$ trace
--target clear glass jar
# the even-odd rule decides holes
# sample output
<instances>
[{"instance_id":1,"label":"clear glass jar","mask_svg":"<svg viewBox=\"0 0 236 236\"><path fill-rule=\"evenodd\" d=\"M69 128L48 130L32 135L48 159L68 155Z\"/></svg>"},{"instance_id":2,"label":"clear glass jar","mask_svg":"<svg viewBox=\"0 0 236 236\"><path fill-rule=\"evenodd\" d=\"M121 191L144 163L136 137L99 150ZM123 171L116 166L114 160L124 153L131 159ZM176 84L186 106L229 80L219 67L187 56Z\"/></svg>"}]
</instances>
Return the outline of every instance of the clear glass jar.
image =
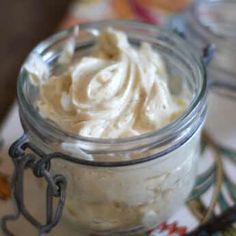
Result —
<instances>
[{"instance_id":1,"label":"clear glass jar","mask_svg":"<svg viewBox=\"0 0 236 236\"><path fill-rule=\"evenodd\" d=\"M120 139L109 139L87 138L66 133L54 124L42 118L37 110L36 103L38 96L38 89L30 81L26 66L36 57L49 66L51 74L59 73L62 69L58 63L58 59L66 43L72 36L74 29L66 30L56 34L40 44L33 50L22 67L18 80L17 87L20 113L22 124L32 151L38 150L37 155L41 157L41 161L53 155L50 161L52 169L44 177L48 180L49 173L53 175L54 173L64 175L67 181L66 198L63 214L63 218L82 235L136 235L147 231L168 218L183 204L190 193L194 184L199 153L201 131L206 113L206 94L207 90L205 68L200 57L195 54L186 42L174 33L167 32L152 25L128 21L118 21L114 20L84 24L80 25L79 35L76 39L76 55L85 53L93 47L96 41L94 28L99 31L109 26L124 31L127 35L131 44L138 45L144 41L150 43L154 49L158 50L166 64L170 77L169 85L172 92L176 94L180 93L182 89L187 89L192 98L186 110L178 119L161 129L135 137ZM17 155L23 157L19 150L11 156ZM44 229L45 233L50 229ZM40 175L36 170L36 175Z\"/></svg>"}]
</instances>

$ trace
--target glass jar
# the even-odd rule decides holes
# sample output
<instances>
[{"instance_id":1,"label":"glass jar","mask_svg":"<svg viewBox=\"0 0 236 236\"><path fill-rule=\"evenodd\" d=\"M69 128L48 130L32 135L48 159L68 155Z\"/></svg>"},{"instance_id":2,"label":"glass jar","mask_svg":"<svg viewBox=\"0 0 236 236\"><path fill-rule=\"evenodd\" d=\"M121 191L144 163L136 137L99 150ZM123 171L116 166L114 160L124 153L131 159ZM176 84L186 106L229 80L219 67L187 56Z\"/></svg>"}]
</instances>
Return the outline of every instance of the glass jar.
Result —
<instances>
[{"instance_id":1,"label":"glass jar","mask_svg":"<svg viewBox=\"0 0 236 236\"><path fill-rule=\"evenodd\" d=\"M206 101L207 85L205 69L203 62L186 42L176 34L159 29L157 26L129 21L116 20L83 24L79 25L79 36L74 35L75 28L70 29L60 32L38 45L31 53L22 67L18 80L17 86L20 116L25 135L11 146L10 152L16 168L13 182L14 194L19 212L37 228L41 234L48 232L57 224L63 211L63 218L82 235L136 235L150 230L169 217L183 204L190 193L194 184L199 153L201 129L204 123L206 112ZM47 72L51 75L59 73L65 69L57 62L68 40L74 37L76 44L74 57L85 53L95 45L97 32L107 27L113 27L126 33L131 44L137 46L142 42L147 42L151 44L153 49L158 50L166 64L170 79L169 86L173 94L179 94L183 90L187 90L191 96L191 100L185 112L177 119L163 128L142 135L120 139L109 139L89 138L73 135L62 130L53 123L43 118L37 110L36 102L39 95L38 88L30 80L27 68L29 64L41 63L48 68ZM31 167L37 177L45 177L47 184L47 224L41 224L33 218L25 208L23 197L23 169ZM53 197L59 198L59 203L53 214Z\"/></svg>"}]
</instances>

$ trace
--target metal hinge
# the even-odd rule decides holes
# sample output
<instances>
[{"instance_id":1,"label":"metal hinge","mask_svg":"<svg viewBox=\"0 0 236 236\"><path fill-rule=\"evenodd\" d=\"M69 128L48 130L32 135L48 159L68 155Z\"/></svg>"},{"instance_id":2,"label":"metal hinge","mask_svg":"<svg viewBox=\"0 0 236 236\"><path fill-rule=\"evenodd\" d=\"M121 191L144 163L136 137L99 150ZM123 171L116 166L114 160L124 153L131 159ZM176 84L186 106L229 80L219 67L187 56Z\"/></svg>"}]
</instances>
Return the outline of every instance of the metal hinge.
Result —
<instances>
[{"instance_id":1,"label":"metal hinge","mask_svg":"<svg viewBox=\"0 0 236 236\"><path fill-rule=\"evenodd\" d=\"M50 163L51 159L57 158L57 153L49 154L44 153L31 143L29 141L27 135L24 135L14 143L12 145L9 150L9 154L14 164L14 172L12 180L12 191L14 199L16 203L16 210L15 214L7 215L2 218L2 229L5 234L9 236L14 236L14 234L8 229L7 224L8 221L14 221L18 219L21 215L28 221L36 228L37 228L40 236L42 236L49 232L56 226L59 221L61 217L65 202L66 182L66 178L62 175L52 175L50 172ZM46 223L44 224L40 223L36 218L31 215L25 206L24 197L24 171L27 169L32 169L34 176L39 177L44 177L47 183L46 200ZM56 209L54 209L53 200L55 198L59 199L57 204Z\"/></svg>"}]
</instances>

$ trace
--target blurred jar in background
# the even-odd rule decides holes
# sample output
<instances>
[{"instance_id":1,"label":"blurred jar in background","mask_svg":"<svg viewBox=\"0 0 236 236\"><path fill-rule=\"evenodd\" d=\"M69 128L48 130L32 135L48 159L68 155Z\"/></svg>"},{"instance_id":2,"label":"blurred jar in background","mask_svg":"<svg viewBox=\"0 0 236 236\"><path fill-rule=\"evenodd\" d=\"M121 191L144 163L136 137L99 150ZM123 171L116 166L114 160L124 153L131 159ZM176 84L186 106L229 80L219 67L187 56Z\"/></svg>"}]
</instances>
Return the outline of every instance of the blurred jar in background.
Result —
<instances>
[{"instance_id":1,"label":"blurred jar in background","mask_svg":"<svg viewBox=\"0 0 236 236\"><path fill-rule=\"evenodd\" d=\"M206 124L206 128L208 132L219 144L235 150L236 148L236 144L234 136L236 132L236 113L233 112L236 110L236 63L235 65L236 57L236 0L196 0L189 9L182 14L176 14L170 21L170 28L175 28L184 33L187 41L194 47L198 49L201 55L203 49L210 43L214 45L215 51L213 59L207 68L209 84L213 93L210 94L209 101L208 118ZM224 83L220 83L219 81L223 81Z\"/></svg>"}]
</instances>

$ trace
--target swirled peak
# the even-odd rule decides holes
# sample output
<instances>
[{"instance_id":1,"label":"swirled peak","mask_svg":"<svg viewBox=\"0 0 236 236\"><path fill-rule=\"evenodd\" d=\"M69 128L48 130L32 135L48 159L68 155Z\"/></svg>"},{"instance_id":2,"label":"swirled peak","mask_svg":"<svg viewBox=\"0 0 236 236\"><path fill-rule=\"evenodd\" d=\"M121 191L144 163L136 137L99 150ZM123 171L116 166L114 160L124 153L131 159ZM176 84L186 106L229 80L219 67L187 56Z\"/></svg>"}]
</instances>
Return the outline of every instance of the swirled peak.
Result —
<instances>
[{"instance_id":1,"label":"swirled peak","mask_svg":"<svg viewBox=\"0 0 236 236\"><path fill-rule=\"evenodd\" d=\"M145 133L159 129L172 121L182 113L186 106L186 102L172 95L168 86L168 75L163 61L157 50L153 48L147 43L142 43L139 47L131 45L127 38L126 34L111 28L107 28L97 36L97 42L95 48L91 51L72 64L66 72L58 76L52 76L47 80L40 80L39 87L40 94L38 102L38 108L41 115L46 118L54 122L65 131L76 134L88 137L105 138L116 138L129 137Z\"/></svg>"}]
</instances>

